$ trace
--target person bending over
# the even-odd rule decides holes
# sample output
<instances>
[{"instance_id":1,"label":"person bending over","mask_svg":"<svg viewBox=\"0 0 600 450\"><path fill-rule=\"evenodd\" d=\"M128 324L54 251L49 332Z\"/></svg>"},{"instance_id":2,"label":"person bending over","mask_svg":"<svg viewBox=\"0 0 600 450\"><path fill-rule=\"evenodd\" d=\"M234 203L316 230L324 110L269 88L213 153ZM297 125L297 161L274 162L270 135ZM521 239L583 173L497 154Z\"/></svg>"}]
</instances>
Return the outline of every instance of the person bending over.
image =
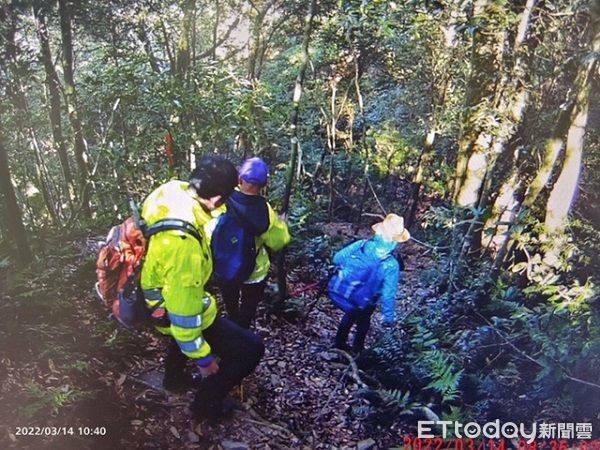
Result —
<instances>
[{"instance_id":1,"label":"person bending over","mask_svg":"<svg viewBox=\"0 0 600 450\"><path fill-rule=\"evenodd\" d=\"M180 219L192 225L200 236L200 241L180 230L160 231L149 240L141 275L141 286L148 305L152 307L162 302L162 306L166 311L165 322L157 326L158 332L171 336L164 361L165 371L163 384L166 389L173 390L188 387L193 384L194 378L185 370L187 361L191 359L197 367L202 377L190 408L195 419L220 418L226 411L226 396L233 387L254 371L264 353L263 343L257 335L224 318L218 317L216 299L204 289L212 273L212 257L205 226L212 218L210 213L224 203L234 190L238 180L237 171L231 162L219 156L209 155L203 157L192 172L188 182L174 180L163 184L150 194L143 203L141 214L148 226L166 218Z\"/></svg>"},{"instance_id":2,"label":"person bending over","mask_svg":"<svg viewBox=\"0 0 600 450\"><path fill-rule=\"evenodd\" d=\"M378 303L381 302L385 325L392 325L395 321L395 305L396 293L400 278L400 265L392 253L398 244L410 240L410 234L404 227L404 219L394 214L388 214L382 222L373 225L374 236L368 240L360 240L343 248L334 255L333 262L338 272L329 281L329 295L333 302L345 311L337 331L334 344L336 348L357 353L363 350L366 337L370 327L371 317ZM355 324L356 330L352 347L348 346L347 340L351 329Z\"/></svg>"}]
</instances>

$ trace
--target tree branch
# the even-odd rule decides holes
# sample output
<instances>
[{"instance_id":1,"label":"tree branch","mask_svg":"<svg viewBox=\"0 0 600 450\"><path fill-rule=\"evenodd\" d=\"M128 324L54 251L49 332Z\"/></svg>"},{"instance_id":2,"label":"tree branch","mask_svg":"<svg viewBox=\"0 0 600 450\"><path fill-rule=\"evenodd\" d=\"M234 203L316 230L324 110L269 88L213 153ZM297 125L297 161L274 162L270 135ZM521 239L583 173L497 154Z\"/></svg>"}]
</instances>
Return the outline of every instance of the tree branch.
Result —
<instances>
[{"instance_id":1,"label":"tree branch","mask_svg":"<svg viewBox=\"0 0 600 450\"><path fill-rule=\"evenodd\" d=\"M382 211L384 215L387 215L387 212L385 208L384 208L377 195L370 180L370 178L367 174L366 179L366 180L371 191L378 205Z\"/></svg>"},{"instance_id":2,"label":"tree branch","mask_svg":"<svg viewBox=\"0 0 600 450\"><path fill-rule=\"evenodd\" d=\"M369 388L362 380L359 374L358 368L354 359L348 352L338 349L331 349L330 352L336 353L343 356L348 360L350 368L352 372L352 376L358 385L362 388Z\"/></svg>"},{"instance_id":3,"label":"tree branch","mask_svg":"<svg viewBox=\"0 0 600 450\"><path fill-rule=\"evenodd\" d=\"M540 367L544 368L545 366L534 358L524 352L517 347L509 340L505 337L501 331L497 328L484 316L478 312L475 313L481 318L496 332L499 337L503 340L514 350L519 354L531 362L532 362ZM592 387L600 390L600 385L584 380L571 376L566 369L557 363L563 372L564 377L572 381Z\"/></svg>"},{"instance_id":4,"label":"tree branch","mask_svg":"<svg viewBox=\"0 0 600 450\"><path fill-rule=\"evenodd\" d=\"M212 55L214 51L228 39L232 32L238 25L240 19L236 17L236 19L230 26L224 35L217 41L214 44L211 48L197 55L194 59L195 62L200 59L205 58Z\"/></svg>"}]
</instances>

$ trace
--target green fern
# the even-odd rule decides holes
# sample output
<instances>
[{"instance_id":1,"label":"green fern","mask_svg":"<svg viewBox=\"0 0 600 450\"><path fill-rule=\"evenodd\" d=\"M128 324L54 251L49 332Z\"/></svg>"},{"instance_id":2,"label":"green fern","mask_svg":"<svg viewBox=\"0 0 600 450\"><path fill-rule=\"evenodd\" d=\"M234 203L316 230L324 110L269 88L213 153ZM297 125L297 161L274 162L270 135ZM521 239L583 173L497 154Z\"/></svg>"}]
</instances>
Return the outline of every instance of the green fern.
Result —
<instances>
[{"instance_id":1,"label":"green fern","mask_svg":"<svg viewBox=\"0 0 600 450\"><path fill-rule=\"evenodd\" d=\"M410 401L410 391L403 392L395 389L390 390L384 389L379 389L378 392L382 400L382 407L387 410L392 412L396 415L410 415L414 409L421 406L417 403Z\"/></svg>"},{"instance_id":2,"label":"green fern","mask_svg":"<svg viewBox=\"0 0 600 450\"><path fill-rule=\"evenodd\" d=\"M431 350L422 354L416 361L425 365L429 370L431 381L424 389L432 389L439 393L442 397L442 402L447 402L455 400L459 395L458 387L464 371L463 368L457 371L452 362L450 355L446 355L442 352L438 350Z\"/></svg>"},{"instance_id":3,"label":"green fern","mask_svg":"<svg viewBox=\"0 0 600 450\"><path fill-rule=\"evenodd\" d=\"M361 392L362 396L369 401L371 407L365 412L364 408L361 412L366 416L372 420L381 421L379 422L393 420L401 416L409 416L415 413L422 405L416 402L412 401L410 391L403 392L402 390L394 389L366 389Z\"/></svg>"},{"instance_id":4,"label":"green fern","mask_svg":"<svg viewBox=\"0 0 600 450\"><path fill-rule=\"evenodd\" d=\"M469 418L462 407L458 406L450 406L450 411L442 414L442 420L448 421L459 422L465 422L469 420Z\"/></svg>"},{"instance_id":5,"label":"green fern","mask_svg":"<svg viewBox=\"0 0 600 450\"><path fill-rule=\"evenodd\" d=\"M434 335L432 331L425 327L420 323L419 319L409 321L409 323L415 327L411 341L417 351L425 351L435 347L439 343L439 339Z\"/></svg>"},{"instance_id":6,"label":"green fern","mask_svg":"<svg viewBox=\"0 0 600 450\"><path fill-rule=\"evenodd\" d=\"M30 382L25 385L25 392L29 400L23 407L21 413L28 418L33 418L39 412L49 408L54 416L58 414L59 410L68 405L85 396L85 393L69 385L65 385L57 387L46 387L34 382Z\"/></svg>"}]
</instances>

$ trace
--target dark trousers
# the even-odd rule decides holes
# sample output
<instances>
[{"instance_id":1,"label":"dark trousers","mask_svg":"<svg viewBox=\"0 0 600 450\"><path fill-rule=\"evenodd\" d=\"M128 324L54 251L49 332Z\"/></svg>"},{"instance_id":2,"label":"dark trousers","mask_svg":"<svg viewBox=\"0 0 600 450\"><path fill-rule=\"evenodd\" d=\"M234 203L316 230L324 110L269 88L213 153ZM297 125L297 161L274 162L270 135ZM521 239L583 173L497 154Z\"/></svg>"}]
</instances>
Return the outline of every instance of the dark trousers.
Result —
<instances>
[{"instance_id":1,"label":"dark trousers","mask_svg":"<svg viewBox=\"0 0 600 450\"><path fill-rule=\"evenodd\" d=\"M255 317L258 304L263 296L266 284L266 279L257 283L236 285L226 285L220 286L222 296L229 318L244 328L249 328Z\"/></svg>"},{"instance_id":2,"label":"dark trousers","mask_svg":"<svg viewBox=\"0 0 600 450\"><path fill-rule=\"evenodd\" d=\"M211 326L203 331L203 336L211 347L213 355L219 356L219 370L216 374L209 376L201 381L191 406L192 412L199 418L211 417L216 415L220 412L223 400L234 386L238 385L243 379L254 371L264 353L264 346L259 336L225 318L217 317ZM171 338L165 359L165 377L178 373L183 373L188 358L181 352L175 340Z\"/></svg>"},{"instance_id":3,"label":"dark trousers","mask_svg":"<svg viewBox=\"0 0 600 450\"><path fill-rule=\"evenodd\" d=\"M353 325L356 324L356 329L352 349L353 351L358 352L363 350L366 337L369 330L371 317L376 307L372 306L363 310L355 310L345 313L338 328L335 340L336 347L343 349L348 348L347 342L348 336Z\"/></svg>"}]
</instances>

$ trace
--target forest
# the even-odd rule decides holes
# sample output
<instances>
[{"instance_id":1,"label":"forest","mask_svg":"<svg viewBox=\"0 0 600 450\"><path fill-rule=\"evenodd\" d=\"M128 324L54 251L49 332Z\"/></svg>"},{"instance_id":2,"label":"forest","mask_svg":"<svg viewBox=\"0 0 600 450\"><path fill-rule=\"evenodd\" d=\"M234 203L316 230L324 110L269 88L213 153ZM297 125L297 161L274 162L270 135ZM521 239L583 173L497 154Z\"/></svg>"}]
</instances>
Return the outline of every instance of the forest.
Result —
<instances>
[{"instance_id":1,"label":"forest","mask_svg":"<svg viewBox=\"0 0 600 450\"><path fill-rule=\"evenodd\" d=\"M592 449L600 437L600 53L600 0L0 0L0 448L403 449L421 450L415 439L418 421L545 423L577 426L551 435L539 446ZM267 162L271 173L265 194L277 212L286 215L292 239L290 245L272 259L271 275L253 327L267 349L257 369L232 394L243 405L230 420L189 429L187 405L193 393L173 394L157 387L152 377L160 375L164 341L152 331L133 332L120 326L94 298L96 257L108 230L130 215L128 200L140 202L155 188L171 179L186 180L198 160L205 154L220 154L238 166L248 157L257 155ZM402 215L413 238L398 247L404 266L396 301L397 325L387 328L376 311L365 350L357 356L330 348L342 313L331 304L324 289L334 253L345 245L371 234L371 226L390 213ZM509 439L506 448L522 448L517 439Z\"/></svg>"}]
</instances>

